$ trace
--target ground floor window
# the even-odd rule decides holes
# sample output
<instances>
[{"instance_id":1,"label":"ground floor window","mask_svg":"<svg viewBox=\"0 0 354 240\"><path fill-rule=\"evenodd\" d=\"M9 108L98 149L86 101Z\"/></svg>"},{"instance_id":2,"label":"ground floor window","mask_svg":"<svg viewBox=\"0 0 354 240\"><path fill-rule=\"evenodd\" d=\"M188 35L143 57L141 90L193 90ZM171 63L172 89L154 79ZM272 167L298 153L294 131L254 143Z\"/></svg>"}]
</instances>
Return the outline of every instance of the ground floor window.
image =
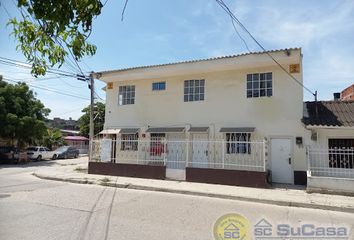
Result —
<instances>
[{"instance_id":1,"label":"ground floor window","mask_svg":"<svg viewBox=\"0 0 354 240\"><path fill-rule=\"evenodd\" d=\"M153 156L161 156L165 151L164 141L163 141L166 137L167 136L163 133L152 133L150 136L150 155Z\"/></svg>"},{"instance_id":2,"label":"ground floor window","mask_svg":"<svg viewBox=\"0 0 354 240\"><path fill-rule=\"evenodd\" d=\"M134 134L122 134L121 137L121 151L137 151L138 149L138 133Z\"/></svg>"},{"instance_id":3,"label":"ground floor window","mask_svg":"<svg viewBox=\"0 0 354 240\"><path fill-rule=\"evenodd\" d=\"M349 168L353 169L354 167L354 139L328 139L328 143L329 153L328 152L329 160L329 167L336 168Z\"/></svg>"},{"instance_id":4,"label":"ground floor window","mask_svg":"<svg viewBox=\"0 0 354 240\"><path fill-rule=\"evenodd\" d=\"M241 154L239 153L246 154L251 154L251 145L250 143L251 133L226 133L226 153L229 154Z\"/></svg>"}]
</instances>

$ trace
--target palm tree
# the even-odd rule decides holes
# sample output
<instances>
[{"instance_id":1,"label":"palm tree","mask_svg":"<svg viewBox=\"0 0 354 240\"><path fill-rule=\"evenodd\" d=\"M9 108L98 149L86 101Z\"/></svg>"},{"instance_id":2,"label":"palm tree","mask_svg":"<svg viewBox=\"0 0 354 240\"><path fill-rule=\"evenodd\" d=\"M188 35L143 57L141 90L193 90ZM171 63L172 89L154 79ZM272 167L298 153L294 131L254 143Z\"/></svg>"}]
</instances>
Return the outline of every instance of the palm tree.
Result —
<instances>
[{"instance_id":1,"label":"palm tree","mask_svg":"<svg viewBox=\"0 0 354 240\"><path fill-rule=\"evenodd\" d=\"M64 140L63 138L60 130L55 128L56 129L52 129L48 128L46 134L43 138L43 145L49 148L50 149L55 146L59 146L64 145Z\"/></svg>"}]
</instances>

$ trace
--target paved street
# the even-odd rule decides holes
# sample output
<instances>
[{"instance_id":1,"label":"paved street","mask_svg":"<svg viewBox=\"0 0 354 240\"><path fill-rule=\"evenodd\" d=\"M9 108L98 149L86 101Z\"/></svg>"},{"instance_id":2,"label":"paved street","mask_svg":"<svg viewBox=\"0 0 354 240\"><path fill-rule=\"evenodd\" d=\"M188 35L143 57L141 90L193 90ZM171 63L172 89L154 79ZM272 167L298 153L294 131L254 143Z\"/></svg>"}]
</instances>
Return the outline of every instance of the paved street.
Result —
<instances>
[{"instance_id":1,"label":"paved street","mask_svg":"<svg viewBox=\"0 0 354 240\"><path fill-rule=\"evenodd\" d=\"M50 168L54 166L69 164L79 160L62 160L33 163L26 165L0 166L0 238L8 240L13 239L34 239L39 240L62 239L213 239L213 226L216 220L221 216L228 213L239 213L248 219L252 226L265 217L271 224L288 223L295 227L305 223L310 223L325 226L347 226L349 230L353 228L354 214L321 210L285 207L256 203L177 194L113 188L94 185L84 185L38 179L30 174L38 168ZM354 234L351 230L349 239L354 239Z\"/></svg>"}]
</instances>

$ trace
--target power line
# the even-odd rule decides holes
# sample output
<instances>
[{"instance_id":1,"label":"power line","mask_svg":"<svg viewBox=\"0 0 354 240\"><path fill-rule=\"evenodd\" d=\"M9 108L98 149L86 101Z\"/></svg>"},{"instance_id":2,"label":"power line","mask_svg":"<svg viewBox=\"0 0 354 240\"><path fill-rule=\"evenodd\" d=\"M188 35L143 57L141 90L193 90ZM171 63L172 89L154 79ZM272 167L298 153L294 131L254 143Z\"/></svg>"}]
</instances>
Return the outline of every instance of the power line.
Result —
<instances>
[{"instance_id":1,"label":"power line","mask_svg":"<svg viewBox=\"0 0 354 240\"><path fill-rule=\"evenodd\" d=\"M128 0L125 0L125 2L121 15L121 21L125 20L124 19L124 15L128 2Z\"/></svg>"},{"instance_id":2,"label":"power line","mask_svg":"<svg viewBox=\"0 0 354 240\"><path fill-rule=\"evenodd\" d=\"M36 88L47 91L63 95L72 97L85 100L90 100L87 98L83 97L67 93L63 92L61 92L58 90L56 90L44 87L39 86L35 86L31 84L27 83L24 83L27 85L31 87ZM16 83L21 83L21 81L17 81L7 78L3 78L3 80L4 80Z\"/></svg>"},{"instance_id":3,"label":"power line","mask_svg":"<svg viewBox=\"0 0 354 240\"><path fill-rule=\"evenodd\" d=\"M0 59L4 61L7 61L12 63L21 64L29 68L31 68L31 65L28 63L17 60L4 57L1 57L0 55ZM66 71L53 68L52 68L48 66L45 66L51 71L55 71L60 73L71 74L76 74L71 72Z\"/></svg>"},{"instance_id":4,"label":"power line","mask_svg":"<svg viewBox=\"0 0 354 240\"><path fill-rule=\"evenodd\" d=\"M5 7L3 3L0 2L0 6L1 5L8 16L10 18L12 18L6 7Z\"/></svg>"},{"instance_id":5,"label":"power line","mask_svg":"<svg viewBox=\"0 0 354 240\"><path fill-rule=\"evenodd\" d=\"M73 109L68 111L57 114L56 115L58 116L70 113L75 112L81 110L82 110L86 107L81 107L79 108Z\"/></svg>"},{"instance_id":6,"label":"power line","mask_svg":"<svg viewBox=\"0 0 354 240\"><path fill-rule=\"evenodd\" d=\"M57 78L63 83L73 88L83 88L79 86L75 86L71 84L70 84L60 77Z\"/></svg>"},{"instance_id":7,"label":"power line","mask_svg":"<svg viewBox=\"0 0 354 240\"><path fill-rule=\"evenodd\" d=\"M15 60L2 57L0 57L0 63L6 65L18 67L28 69L32 69L32 67L30 64L22 62ZM69 72L61 70L53 69L48 67L47 72L50 73L59 75L68 77L72 77L76 78L76 74L74 73Z\"/></svg>"},{"instance_id":8,"label":"power line","mask_svg":"<svg viewBox=\"0 0 354 240\"><path fill-rule=\"evenodd\" d=\"M234 21L247 33L262 50L276 63L279 67L297 83L301 86L307 91L312 94L316 99L317 97L317 91L314 93L301 82L298 80L285 69L269 52L264 48L248 30L239 20L233 13L229 8L224 2L223 0L216 0L216 1L221 7L231 18Z\"/></svg>"},{"instance_id":9,"label":"power line","mask_svg":"<svg viewBox=\"0 0 354 240\"><path fill-rule=\"evenodd\" d=\"M95 95L101 100L105 100L101 97L100 97L96 91L94 91Z\"/></svg>"},{"instance_id":10,"label":"power line","mask_svg":"<svg viewBox=\"0 0 354 240\"><path fill-rule=\"evenodd\" d=\"M42 24L40 20L38 19L34 19L30 13L25 8L21 7L20 9L18 8L19 11L24 19L25 19L25 17L23 13L23 11L25 11L27 12L27 16L29 16L32 23L35 24L36 21L40 27L43 31L45 33L46 33ZM74 67L74 69L79 71L82 75L85 75L82 70L71 50L69 47L67 47L67 48L74 61L74 63L70 58L66 58L68 60L72 63L77 66L77 69ZM62 44L57 38L53 39L51 35L50 37L47 33L47 35L53 42L59 44L64 50L64 46ZM67 42L63 39L59 37L57 37L67 45L65 46L69 46L68 45ZM64 56L64 62L73 67L72 65L71 65L66 61ZM14 1L12 2L16 5Z\"/></svg>"},{"instance_id":11,"label":"power line","mask_svg":"<svg viewBox=\"0 0 354 240\"><path fill-rule=\"evenodd\" d=\"M21 82L23 82L29 85L30 84L34 86L33 84L36 84L35 87L47 87L49 86L37 85L38 81L49 80L47 79L41 79L30 81L25 81L25 79L13 78L11 78L11 80ZM65 84L71 87L74 87L79 88L80 87L75 86L74 86L63 81L62 77L59 76L54 78L49 78L52 79L59 80ZM75 95L77 93L73 92L66 92L68 91L64 92L71 95ZM63 90L55 88L51 88L51 90L60 91L60 92Z\"/></svg>"},{"instance_id":12,"label":"power line","mask_svg":"<svg viewBox=\"0 0 354 240\"><path fill-rule=\"evenodd\" d=\"M242 40L245 46L249 53L250 52L251 52L245 40L238 31L236 27L232 18L231 17L231 22L235 31L240 39Z\"/></svg>"}]
</instances>

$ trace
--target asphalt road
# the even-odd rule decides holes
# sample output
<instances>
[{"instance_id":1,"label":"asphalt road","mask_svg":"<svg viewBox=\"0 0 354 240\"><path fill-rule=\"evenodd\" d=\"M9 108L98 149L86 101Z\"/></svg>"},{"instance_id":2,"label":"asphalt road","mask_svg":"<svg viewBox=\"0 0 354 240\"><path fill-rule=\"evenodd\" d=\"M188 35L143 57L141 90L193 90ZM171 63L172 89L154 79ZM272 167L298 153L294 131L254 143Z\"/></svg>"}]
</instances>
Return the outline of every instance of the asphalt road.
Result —
<instances>
[{"instance_id":1,"label":"asphalt road","mask_svg":"<svg viewBox=\"0 0 354 240\"><path fill-rule=\"evenodd\" d=\"M38 179L30 174L40 167L51 167L58 163L65 164L71 162L63 160L57 161L49 161L20 166L0 166L0 239L8 240L13 239L31 239L40 240L61 239L65 240L76 239L186 239L213 239L213 225L220 216L230 213L237 213L247 218L252 226L264 218L275 227L279 224L288 224L296 229L303 224L314 224L314 226L336 227L341 226L348 227L349 239L354 239L354 214L340 212L277 206L257 203L166 193L114 188L92 185L83 185Z\"/></svg>"}]
</instances>

